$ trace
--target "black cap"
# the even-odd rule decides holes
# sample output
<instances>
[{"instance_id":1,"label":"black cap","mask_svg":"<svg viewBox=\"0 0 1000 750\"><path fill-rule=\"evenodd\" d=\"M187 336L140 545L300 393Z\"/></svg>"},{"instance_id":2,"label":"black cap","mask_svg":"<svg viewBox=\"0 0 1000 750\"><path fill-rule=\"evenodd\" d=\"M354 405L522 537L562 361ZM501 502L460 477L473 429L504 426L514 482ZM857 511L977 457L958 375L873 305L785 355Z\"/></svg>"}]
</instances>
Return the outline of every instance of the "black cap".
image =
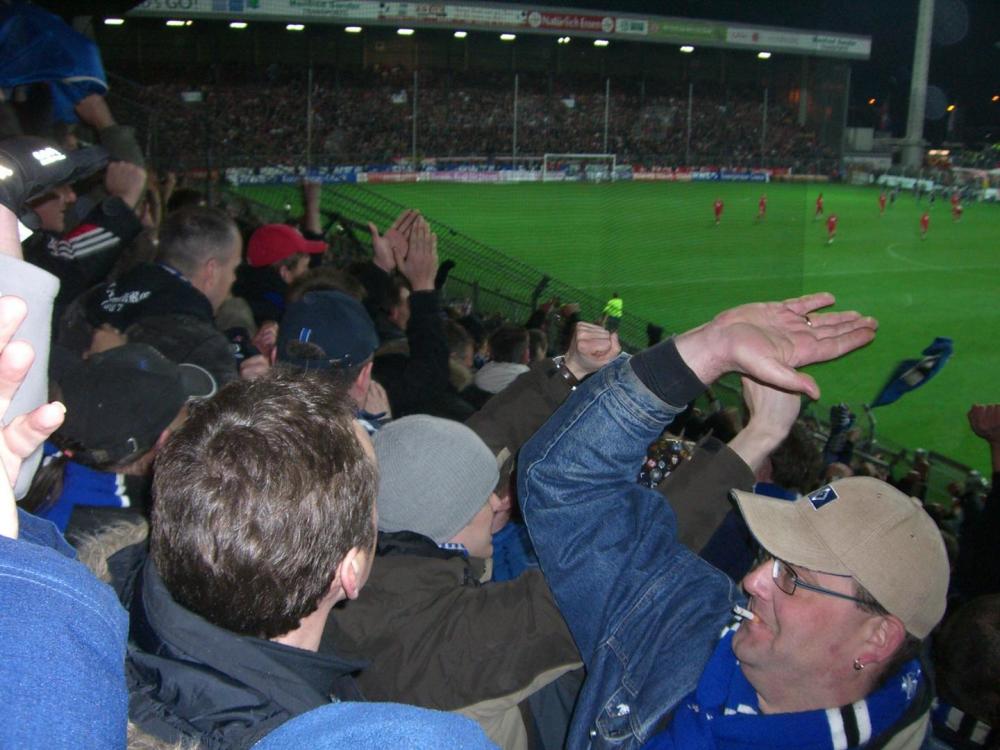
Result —
<instances>
[{"instance_id":1,"label":"black cap","mask_svg":"<svg viewBox=\"0 0 1000 750\"><path fill-rule=\"evenodd\" d=\"M0 142L0 202L19 215L26 203L44 195L59 185L75 182L92 174L107 165L109 158L108 150L100 146L96 146L66 151L47 139L31 136L18 136Z\"/></svg>"},{"instance_id":2,"label":"black cap","mask_svg":"<svg viewBox=\"0 0 1000 750\"><path fill-rule=\"evenodd\" d=\"M191 398L207 398L215 393L215 381L209 373L197 365L173 363L152 347L142 344L128 344L92 356L73 372L66 375L61 385L67 411L64 423L57 432L57 437L73 444L73 458L87 464L115 465L135 458L153 448L162 431L174 420L184 404Z\"/></svg>"}]
</instances>

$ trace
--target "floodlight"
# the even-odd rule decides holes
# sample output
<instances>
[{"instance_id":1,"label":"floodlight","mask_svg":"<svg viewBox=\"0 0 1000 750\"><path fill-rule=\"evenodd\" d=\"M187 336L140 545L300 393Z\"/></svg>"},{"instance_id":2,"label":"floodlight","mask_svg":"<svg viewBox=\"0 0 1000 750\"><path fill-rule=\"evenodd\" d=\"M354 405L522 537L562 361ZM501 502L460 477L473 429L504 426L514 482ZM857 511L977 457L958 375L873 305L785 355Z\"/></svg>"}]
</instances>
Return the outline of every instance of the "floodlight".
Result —
<instances>
[{"instance_id":1,"label":"floodlight","mask_svg":"<svg viewBox=\"0 0 1000 750\"><path fill-rule=\"evenodd\" d=\"M679 48L681 53L689 54L695 52L695 47L688 45L684 45Z\"/></svg>"},{"instance_id":2,"label":"floodlight","mask_svg":"<svg viewBox=\"0 0 1000 750\"><path fill-rule=\"evenodd\" d=\"M124 18L104 18L104 24L110 26L120 26L124 24Z\"/></svg>"},{"instance_id":3,"label":"floodlight","mask_svg":"<svg viewBox=\"0 0 1000 750\"><path fill-rule=\"evenodd\" d=\"M230 28L235 29L240 29L238 30L246 29L248 25L246 21L232 21L229 25Z\"/></svg>"},{"instance_id":4,"label":"floodlight","mask_svg":"<svg viewBox=\"0 0 1000 750\"><path fill-rule=\"evenodd\" d=\"M501 41L510 42L508 41L513 41L517 38L515 34L508 33L504 33L500 35Z\"/></svg>"},{"instance_id":5,"label":"floodlight","mask_svg":"<svg viewBox=\"0 0 1000 750\"><path fill-rule=\"evenodd\" d=\"M467 32L463 30L459 30L454 32L454 37L458 39L465 39L467 36Z\"/></svg>"},{"instance_id":6,"label":"floodlight","mask_svg":"<svg viewBox=\"0 0 1000 750\"><path fill-rule=\"evenodd\" d=\"M345 32L350 33L359 33L363 30L361 26L345 26Z\"/></svg>"},{"instance_id":7,"label":"floodlight","mask_svg":"<svg viewBox=\"0 0 1000 750\"><path fill-rule=\"evenodd\" d=\"M594 39L594 46L599 47L605 47L609 46L609 41L605 39Z\"/></svg>"},{"instance_id":8,"label":"floodlight","mask_svg":"<svg viewBox=\"0 0 1000 750\"><path fill-rule=\"evenodd\" d=\"M401 36L412 36L414 33L414 29L410 28L397 28L397 34Z\"/></svg>"},{"instance_id":9,"label":"floodlight","mask_svg":"<svg viewBox=\"0 0 1000 750\"><path fill-rule=\"evenodd\" d=\"M300 23L290 23L286 25L286 31L305 31L305 25Z\"/></svg>"},{"instance_id":10,"label":"floodlight","mask_svg":"<svg viewBox=\"0 0 1000 750\"><path fill-rule=\"evenodd\" d=\"M759 59L766 60L771 58L771 53L767 51L760 51L757 56Z\"/></svg>"}]
</instances>

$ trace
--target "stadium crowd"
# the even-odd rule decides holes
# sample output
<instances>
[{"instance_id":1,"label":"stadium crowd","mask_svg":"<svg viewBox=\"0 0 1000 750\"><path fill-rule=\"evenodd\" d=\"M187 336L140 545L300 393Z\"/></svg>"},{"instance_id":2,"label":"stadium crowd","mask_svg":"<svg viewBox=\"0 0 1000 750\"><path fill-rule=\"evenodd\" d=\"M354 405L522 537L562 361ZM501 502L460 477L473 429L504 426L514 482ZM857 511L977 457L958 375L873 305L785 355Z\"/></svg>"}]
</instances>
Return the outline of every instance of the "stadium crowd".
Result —
<instances>
[{"instance_id":1,"label":"stadium crowd","mask_svg":"<svg viewBox=\"0 0 1000 750\"><path fill-rule=\"evenodd\" d=\"M210 82L150 82L133 92L146 111L157 113L154 121L158 153L167 154L172 165L195 159L200 167L210 147L214 163L230 165L303 164L310 137L312 158L340 164L386 163L413 155L413 74L397 70L362 74L317 75L310 100L304 76L246 71L218 75ZM604 141L605 91L603 81L570 77L550 81L521 80L517 98L517 154L539 156L548 152L616 153L622 163L715 163L724 158L728 166L774 165L809 171L818 160L829 160L836 155L821 143L813 130L795 124L796 108L772 101L767 113L765 153L761 153L764 123L761 91L699 88L692 101L690 152L687 141L687 91L643 95L611 87L607 148ZM444 75L421 72L417 92L417 153L431 157L510 157L514 138L514 87L512 77L493 74ZM199 103L182 104L181 95L198 92ZM313 106L312 130L307 136L307 102Z\"/></svg>"},{"instance_id":2,"label":"stadium crowd","mask_svg":"<svg viewBox=\"0 0 1000 750\"><path fill-rule=\"evenodd\" d=\"M100 145L85 145L82 132L27 125L5 101L0 140L0 411L6 413L0 443L0 583L4 594L1 745L13 747L413 748L942 748L997 747L1000 718L1000 573L994 547L1000 531L1000 405L971 407L968 424L990 449L994 482L963 485L947 514L923 503L928 468L920 461L900 474L855 455L851 415L838 411L824 446L800 417L801 397L818 398L818 385L798 368L845 356L874 339L878 322L857 312L827 311L836 300L828 293L739 306L632 356L622 353L616 330L550 301L523 321L501 321L449 305L440 292L450 267L438 262L436 233L417 210L405 210L388 228L370 224L371 256L347 263L320 234L320 185L303 184L303 214L296 225L238 223L199 191L153 180L131 128L116 121L101 92L85 86L71 90L74 113ZM714 381L729 371L743 376L744 413L725 412L703 398ZM270 127L279 107L225 132Z\"/></svg>"}]
</instances>

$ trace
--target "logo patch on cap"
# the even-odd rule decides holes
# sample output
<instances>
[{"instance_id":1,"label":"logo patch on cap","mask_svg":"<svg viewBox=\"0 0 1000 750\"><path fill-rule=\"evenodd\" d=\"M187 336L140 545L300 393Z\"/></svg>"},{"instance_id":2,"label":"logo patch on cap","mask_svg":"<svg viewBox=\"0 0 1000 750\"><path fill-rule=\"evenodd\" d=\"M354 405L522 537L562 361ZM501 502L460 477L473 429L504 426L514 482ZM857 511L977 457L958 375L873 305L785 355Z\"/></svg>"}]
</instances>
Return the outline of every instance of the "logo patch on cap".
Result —
<instances>
[{"instance_id":1,"label":"logo patch on cap","mask_svg":"<svg viewBox=\"0 0 1000 750\"><path fill-rule=\"evenodd\" d=\"M808 498L815 510L818 510L827 504L839 498L836 492L831 486L827 485L816 490L808 495Z\"/></svg>"}]
</instances>

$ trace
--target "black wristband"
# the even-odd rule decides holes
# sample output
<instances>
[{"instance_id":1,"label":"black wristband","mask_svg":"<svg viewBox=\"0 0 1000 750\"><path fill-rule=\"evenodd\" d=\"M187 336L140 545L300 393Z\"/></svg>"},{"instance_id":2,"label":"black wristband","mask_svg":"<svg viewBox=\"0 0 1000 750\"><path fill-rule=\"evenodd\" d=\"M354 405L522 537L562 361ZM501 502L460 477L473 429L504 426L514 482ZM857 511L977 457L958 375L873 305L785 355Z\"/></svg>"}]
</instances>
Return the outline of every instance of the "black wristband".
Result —
<instances>
[{"instance_id":1,"label":"black wristband","mask_svg":"<svg viewBox=\"0 0 1000 750\"><path fill-rule=\"evenodd\" d=\"M553 361L555 365L555 373L561 377L570 385L571 389L575 389L579 385L580 381L569 369L566 365L564 356L558 356L553 358Z\"/></svg>"}]
</instances>

